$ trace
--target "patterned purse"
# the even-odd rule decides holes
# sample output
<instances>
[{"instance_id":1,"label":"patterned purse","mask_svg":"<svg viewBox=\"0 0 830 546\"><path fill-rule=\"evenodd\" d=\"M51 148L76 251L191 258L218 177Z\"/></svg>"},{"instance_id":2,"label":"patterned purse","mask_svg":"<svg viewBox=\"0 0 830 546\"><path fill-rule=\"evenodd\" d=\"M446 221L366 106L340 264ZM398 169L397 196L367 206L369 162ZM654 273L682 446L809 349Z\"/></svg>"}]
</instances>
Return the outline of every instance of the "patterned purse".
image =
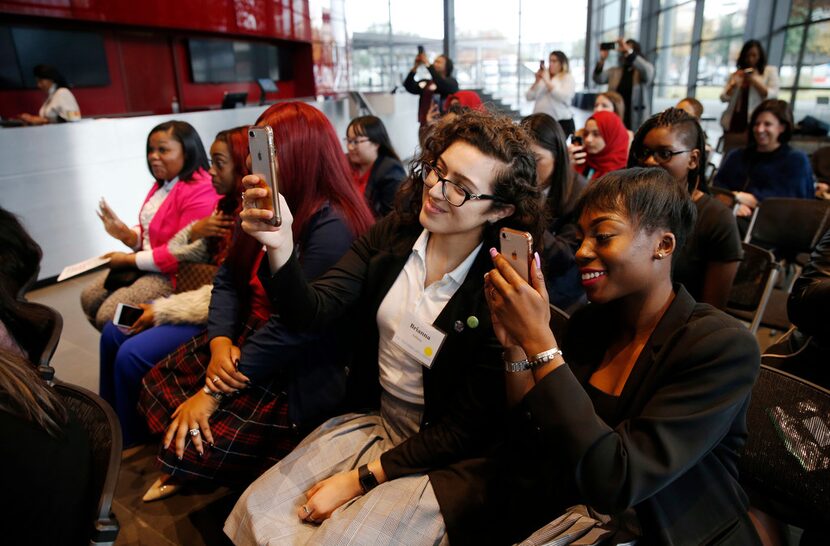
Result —
<instances>
[{"instance_id":1,"label":"patterned purse","mask_svg":"<svg viewBox=\"0 0 830 546\"><path fill-rule=\"evenodd\" d=\"M179 264L177 275L176 273L174 293L181 293L197 289L208 284L212 284L215 275L218 269L218 265L207 263L184 262Z\"/></svg>"}]
</instances>

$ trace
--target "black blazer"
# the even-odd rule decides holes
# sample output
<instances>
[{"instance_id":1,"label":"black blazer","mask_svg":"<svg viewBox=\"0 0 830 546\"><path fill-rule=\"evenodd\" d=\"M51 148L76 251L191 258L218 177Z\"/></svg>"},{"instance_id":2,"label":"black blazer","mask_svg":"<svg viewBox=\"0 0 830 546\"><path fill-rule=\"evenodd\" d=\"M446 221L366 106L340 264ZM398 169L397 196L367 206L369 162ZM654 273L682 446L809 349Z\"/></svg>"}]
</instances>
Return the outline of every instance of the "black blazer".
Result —
<instances>
[{"instance_id":1,"label":"black blazer","mask_svg":"<svg viewBox=\"0 0 830 546\"><path fill-rule=\"evenodd\" d=\"M365 191L365 196L375 217L379 218L385 216L393 210L394 200L398 189L407 175L400 161L392 157L380 156L373 164Z\"/></svg>"},{"instance_id":2,"label":"black blazer","mask_svg":"<svg viewBox=\"0 0 830 546\"><path fill-rule=\"evenodd\" d=\"M447 335L431 369L423 369L425 407L420 431L380 457L389 480L415 473L428 473L446 524L448 535L453 544L463 543L463 519L468 506L482 500L482 480L473 478L486 445L493 440L490 430L502 430L496 423L504 415L505 391L500 345L493 334L488 307L483 296L483 274L493 267L488 251L495 241L485 241L464 282L433 323ZM407 261L413 245L423 229L420 225L403 225L395 213L381 220L365 235L357 240L337 265L311 284L307 283L294 256L273 276L268 275L267 266L259 272L271 299L278 300L284 322L296 328L320 328L337 321L342 328L354 327L355 354L349 375L348 394L352 408L378 408L380 401L377 310Z\"/></svg>"},{"instance_id":3,"label":"black blazer","mask_svg":"<svg viewBox=\"0 0 830 546\"><path fill-rule=\"evenodd\" d=\"M343 342L333 329L312 333L292 331L283 324L278 314L279 306L272 302L274 310L266 323L246 339L241 348L239 368L253 383L263 384L277 377L282 378L288 393L289 417L293 428L301 432L307 432L338 411L345 394L344 357L331 358L332 349ZM297 244L301 256L299 260L302 275L310 280L321 275L347 251L354 239L349 227L337 211L326 203L309 221L302 241ZM209 340L221 336L236 340L246 322L251 293L247 289L252 274L248 265L245 279L236 279L236 272L227 261L220 268L214 279L207 326ZM244 293L239 292L239 285L247 287ZM267 257L262 262L267 266Z\"/></svg>"},{"instance_id":4,"label":"black blazer","mask_svg":"<svg viewBox=\"0 0 830 546\"><path fill-rule=\"evenodd\" d=\"M696 303L682 286L675 285L676 296L642 351L621 394L613 422L606 423L598 417L584 387L599 364L614 332L608 305L588 305L573 316L562 346L568 364L550 373L530 391L512 414L514 435L504 464L510 476L502 485L507 503L502 516L510 525L513 540L520 540L562 513L571 504L587 504L602 513L617 514L634 507L642 529L645 544L753 544L758 540L747 517L748 500L738 482L737 462L747 434L745 417L752 387L759 370L759 350L753 335L740 323L708 305Z\"/></svg>"}]
</instances>

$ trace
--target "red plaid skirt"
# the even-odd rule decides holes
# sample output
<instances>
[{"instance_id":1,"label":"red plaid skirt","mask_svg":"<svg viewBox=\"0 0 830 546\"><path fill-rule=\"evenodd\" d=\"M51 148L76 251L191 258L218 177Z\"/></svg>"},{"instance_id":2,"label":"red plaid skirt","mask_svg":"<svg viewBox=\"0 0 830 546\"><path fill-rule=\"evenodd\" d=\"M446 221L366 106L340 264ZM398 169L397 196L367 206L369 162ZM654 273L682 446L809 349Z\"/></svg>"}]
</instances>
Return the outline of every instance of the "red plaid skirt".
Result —
<instances>
[{"instance_id":1,"label":"red plaid skirt","mask_svg":"<svg viewBox=\"0 0 830 546\"><path fill-rule=\"evenodd\" d=\"M161 448L158 456L163 472L184 479L207 479L230 485L246 485L289 453L301 439L292 429L288 416L288 403L284 385L275 380L269 383L251 386L235 395L226 397L209 421L215 445L206 448L203 457L199 455L190 440L186 440L184 456L179 461L172 446L167 450ZM163 435L171 421L171 416L178 406L203 387L210 356L209 340L206 333L192 339L156 365L143 379L138 408L146 418L150 432ZM240 347L250 335L265 322L258 319L251 319L236 343Z\"/></svg>"}]
</instances>

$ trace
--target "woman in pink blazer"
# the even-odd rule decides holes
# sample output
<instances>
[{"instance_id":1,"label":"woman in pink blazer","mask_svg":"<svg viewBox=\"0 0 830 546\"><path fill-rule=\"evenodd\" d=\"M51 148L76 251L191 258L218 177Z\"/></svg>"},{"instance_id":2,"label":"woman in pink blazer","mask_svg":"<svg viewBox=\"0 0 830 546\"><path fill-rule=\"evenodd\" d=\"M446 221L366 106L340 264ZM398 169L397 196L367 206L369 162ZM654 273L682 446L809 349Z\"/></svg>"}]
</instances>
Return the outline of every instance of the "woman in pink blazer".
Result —
<instances>
[{"instance_id":1,"label":"woman in pink blazer","mask_svg":"<svg viewBox=\"0 0 830 546\"><path fill-rule=\"evenodd\" d=\"M110 258L109 271L100 275L82 292L81 303L86 316L96 328L101 329L106 322L112 320L118 303L137 305L170 294L174 288L175 277L181 261L207 261L207 249L203 238L223 234L233 221L213 212L219 197L212 184L205 149L198 134L189 123L174 120L160 124L151 130L147 142L147 164L155 180L139 212L139 224L130 228L101 200L98 213L108 233L132 249L132 253L114 252L105 255Z\"/></svg>"}]
</instances>

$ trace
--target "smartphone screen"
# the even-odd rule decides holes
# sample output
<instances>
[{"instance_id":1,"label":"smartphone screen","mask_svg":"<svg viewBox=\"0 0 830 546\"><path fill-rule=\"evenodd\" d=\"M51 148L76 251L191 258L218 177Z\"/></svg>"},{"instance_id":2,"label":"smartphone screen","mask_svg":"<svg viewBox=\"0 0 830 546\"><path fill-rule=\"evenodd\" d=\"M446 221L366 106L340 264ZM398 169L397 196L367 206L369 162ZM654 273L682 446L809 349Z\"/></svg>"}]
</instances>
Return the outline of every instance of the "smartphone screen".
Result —
<instances>
[{"instance_id":1,"label":"smartphone screen","mask_svg":"<svg viewBox=\"0 0 830 546\"><path fill-rule=\"evenodd\" d=\"M127 304L119 303L117 306L115 315L113 321L115 325L129 328L133 326L136 321L140 318L143 313L143 309Z\"/></svg>"},{"instance_id":2,"label":"smartphone screen","mask_svg":"<svg viewBox=\"0 0 830 546\"><path fill-rule=\"evenodd\" d=\"M617 43L615 42L602 42L600 45L600 49L603 50L614 50L616 47Z\"/></svg>"},{"instance_id":3,"label":"smartphone screen","mask_svg":"<svg viewBox=\"0 0 830 546\"><path fill-rule=\"evenodd\" d=\"M571 143L575 146L583 146L583 139L581 136L573 135L571 138Z\"/></svg>"},{"instance_id":4,"label":"smartphone screen","mask_svg":"<svg viewBox=\"0 0 830 546\"><path fill-rule=\"evenodd\" d=\"M281 215L279 205L279 199L278 172L273 132L270 126L263 127L250 127L249 132L249 151L251 156L252 172L264 181L269 191L270 197L257 205L261 208L267 209L275 212L270 222L277 227L281 224Z\"/></svg>"},{"instance_id":5,"label":"smartphone screen","mask_svg":"<svg viewBox=\"0 0 830 546\"><path fill-rule=\"evenodd\" d=\"M515 230L508 228L502 228L500 231L500 252L525 281L529 283L530 265L530 261L532 258L532 248L533 242L531 234L526 232Z\"/></svg>"}]
</instances>

